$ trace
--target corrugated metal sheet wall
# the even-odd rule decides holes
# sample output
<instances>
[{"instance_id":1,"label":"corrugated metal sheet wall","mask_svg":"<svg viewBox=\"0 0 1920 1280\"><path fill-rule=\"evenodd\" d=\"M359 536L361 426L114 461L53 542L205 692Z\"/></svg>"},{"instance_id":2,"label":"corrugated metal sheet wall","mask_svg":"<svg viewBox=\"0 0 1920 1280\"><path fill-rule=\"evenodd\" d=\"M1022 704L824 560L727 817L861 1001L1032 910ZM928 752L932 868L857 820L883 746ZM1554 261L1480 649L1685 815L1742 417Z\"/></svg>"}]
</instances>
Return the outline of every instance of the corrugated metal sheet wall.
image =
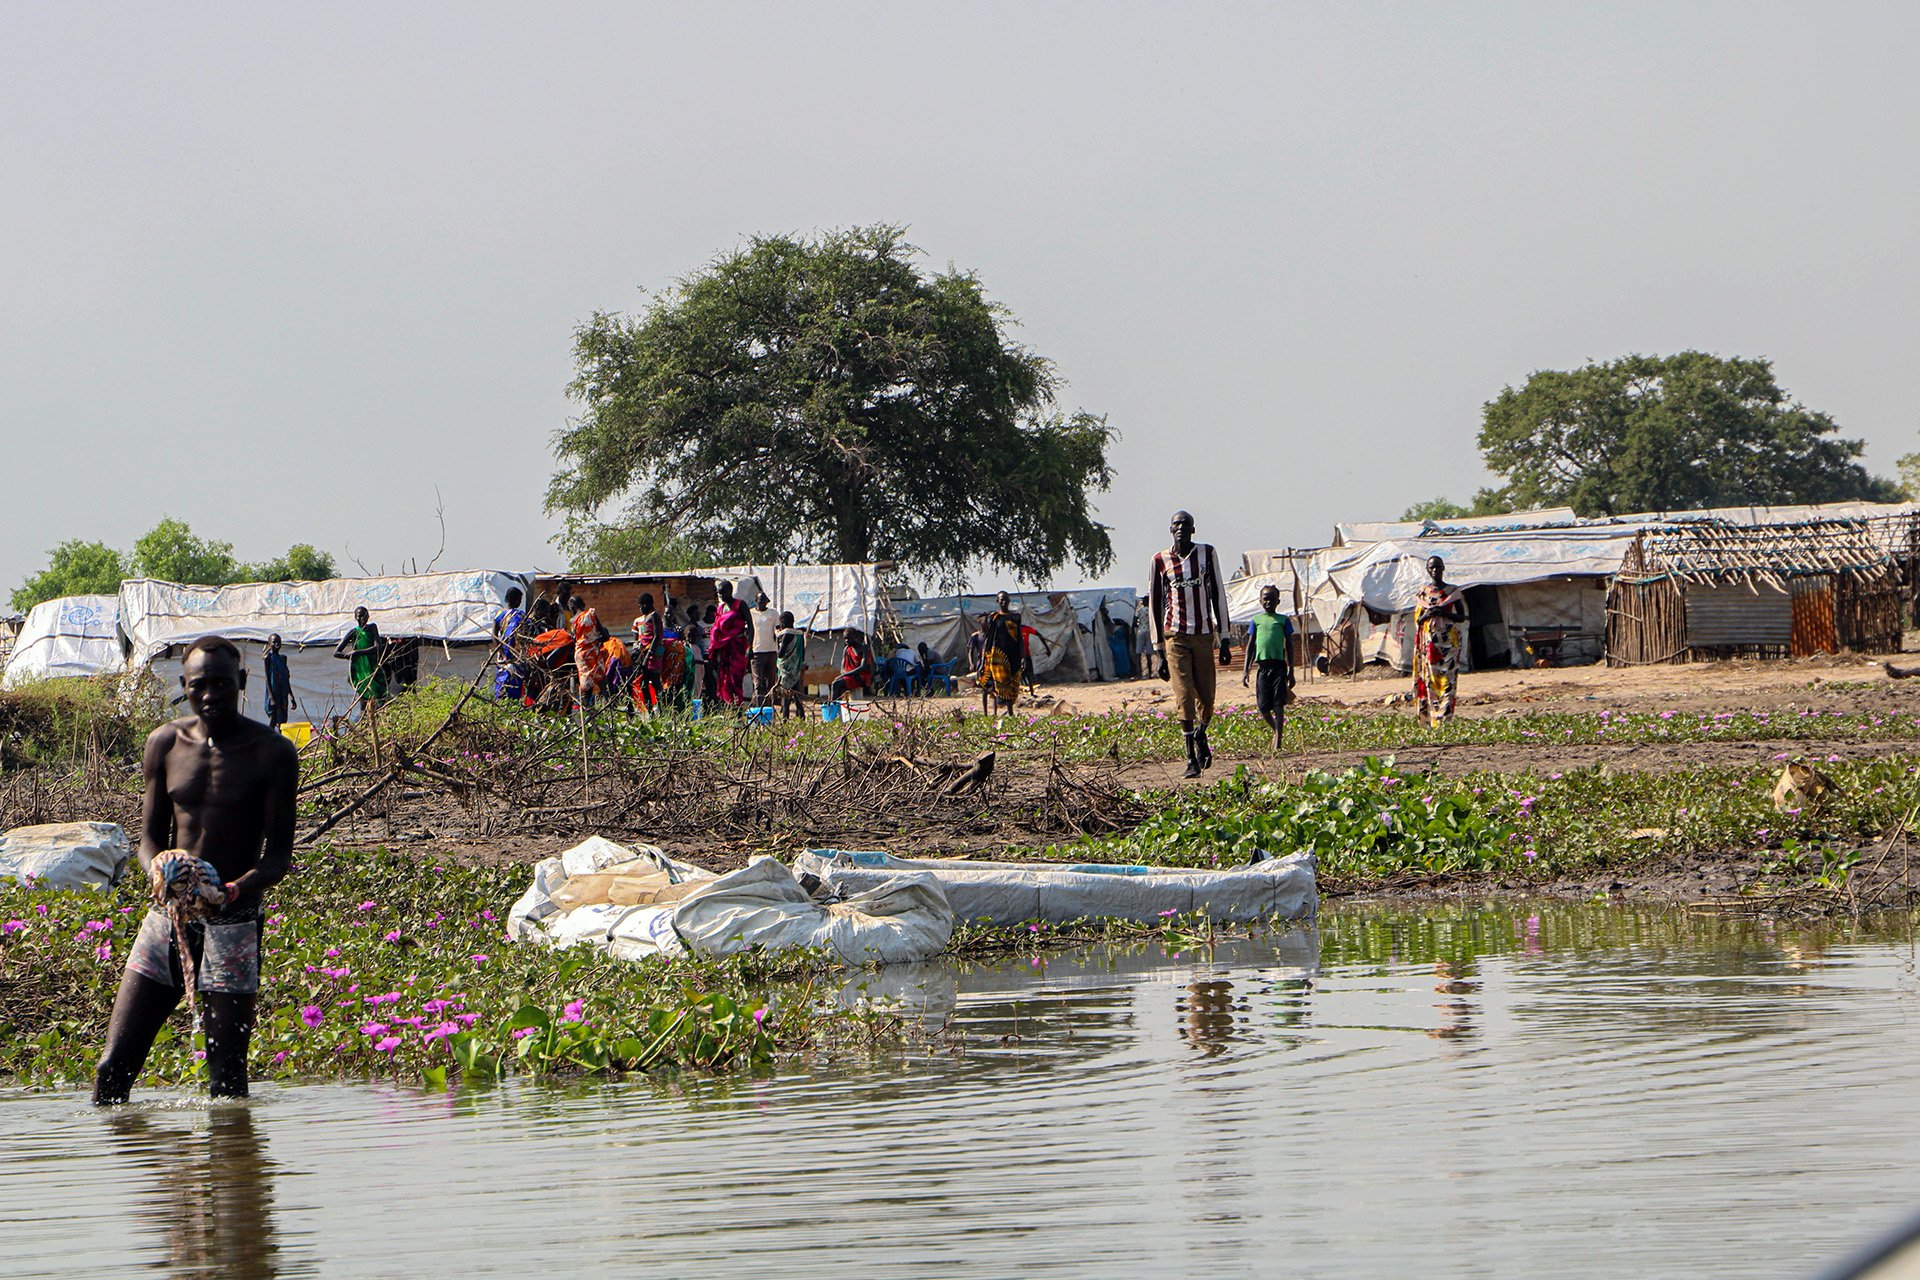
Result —
<instances>
[{"instance_id":1,"label":"corrugated metal sheet wall","mask_svg":"<svg viewBox=\"0 0 1920 1280\"><path fill-rule=\"evenodd\" d=\"M1757 587L1729 584L1716 586L1689 585L1685 589L1686 637L1689 647L1714 647L1789 646L1794 636L1793 602L1786 591L1762 584Z\"/></svg>"},{"instance_id":2,"label":"corrugated metal sheet wall","mask_svg":"<svg viewBox=\"0 0 1920 1280\"><path fill-rule=\"evenodd\" d=\"M1792 583L1792 633L1790 653L1795 656L1837 652L1839 647L1835 617L1834 583L1831 576L1795 578Z\"/></svg>"}]
</instances>

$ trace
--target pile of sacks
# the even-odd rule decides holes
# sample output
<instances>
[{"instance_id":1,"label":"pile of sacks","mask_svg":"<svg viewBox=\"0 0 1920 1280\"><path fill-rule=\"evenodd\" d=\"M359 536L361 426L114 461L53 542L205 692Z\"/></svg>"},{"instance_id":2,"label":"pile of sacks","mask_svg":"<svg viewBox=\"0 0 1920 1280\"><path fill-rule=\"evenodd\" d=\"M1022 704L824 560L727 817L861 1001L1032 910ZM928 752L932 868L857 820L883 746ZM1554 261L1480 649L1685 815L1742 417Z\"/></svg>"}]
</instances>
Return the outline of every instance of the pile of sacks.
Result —
<instances>
[{"instance_id":1,"label":"pile of sacks","mask_svg":"<svg viewBox=\"0 0 1920 1280\"><path fill-rule=\"evenodd\" d=\"M0 834L0 882L12 881L52 890L105 890L120 881L132 852L127 833L116 823L84 821L17 827Z\"/></svg>"}]
</instances>

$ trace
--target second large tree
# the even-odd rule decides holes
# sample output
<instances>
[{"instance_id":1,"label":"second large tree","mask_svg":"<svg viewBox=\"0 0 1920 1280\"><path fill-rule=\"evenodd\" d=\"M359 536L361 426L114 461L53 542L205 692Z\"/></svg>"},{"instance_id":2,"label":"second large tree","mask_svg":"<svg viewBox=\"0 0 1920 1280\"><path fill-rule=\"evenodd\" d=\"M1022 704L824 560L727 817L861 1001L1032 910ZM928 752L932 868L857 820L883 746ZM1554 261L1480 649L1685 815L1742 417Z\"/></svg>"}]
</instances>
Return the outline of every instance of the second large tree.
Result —
<instances>
[{"instance_id":1,"label":"second large tree","mask_svg":"<svg viewBox=\"0 0 1920 1280\"><path fill-rule=\"evenodd\" d=\"M582 527L609 503L625 503L620 519L739 561L766 562L805 556L853 563L891 557L950 583L977 561L1041 582L1069 560L1096 574L1111 561L1109 538L1092 516L1089 499L1110 481L1106 450L1112 435L1103 418L1055 407L1056 376L1048 360L1003 338L1002 315L970 273L922 274L899 228L873 226L814 238L761 237L676 287L639 318L597 313L576 335L576 377L570 388L583 413L555 442L560 468L549 489L549 507Z\"/></svg>"},{"instance_id":2,"label":"second large tree","mask_svg":"<svg viewBox=\"0 0 1920 1280\"><path fill-rule=\"evenodd\" d=\"M1831 417L1791 401L1776 382L1769 361L1688 352L1662 357L1635 355L1570 371L1537 371L1518 389L1509 387L1487 404L1479 441L1488 468L1507 482L1476 504L1502 511L1566 503L1584 516L1736 505L1813 503L1853 499L1890 500L1898 495L1893 483L1870 475L1860 464L1861 441L1838 437Z\"/></svg>"}]
</instances>

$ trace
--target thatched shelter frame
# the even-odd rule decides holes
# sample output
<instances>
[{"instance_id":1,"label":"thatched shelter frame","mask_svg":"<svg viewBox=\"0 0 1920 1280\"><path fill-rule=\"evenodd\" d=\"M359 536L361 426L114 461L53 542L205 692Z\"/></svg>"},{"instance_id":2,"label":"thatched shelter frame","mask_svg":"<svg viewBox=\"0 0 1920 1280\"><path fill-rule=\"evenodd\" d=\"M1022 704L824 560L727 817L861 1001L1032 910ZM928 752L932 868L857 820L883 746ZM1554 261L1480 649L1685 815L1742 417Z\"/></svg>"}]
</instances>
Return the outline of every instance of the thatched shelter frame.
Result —
<instances>
[{"instance_id":1,"label":"thatched shelter frame","mask_svg":"<svg viewBox=\"0 0 1920 1280\"><path fill-rule=\"evenodd\" d=\"M1763 525L1737 525L1716 521L1678 522L1644 530L1636 537L1609 592L1607 611L1607 660L1610 665L1638 665L1733 657L1779 657L1845 650L1867 653L1897 652L1901 645L1905 567L1865 519L1834 519Z\"/></svg>"}]
</instances>

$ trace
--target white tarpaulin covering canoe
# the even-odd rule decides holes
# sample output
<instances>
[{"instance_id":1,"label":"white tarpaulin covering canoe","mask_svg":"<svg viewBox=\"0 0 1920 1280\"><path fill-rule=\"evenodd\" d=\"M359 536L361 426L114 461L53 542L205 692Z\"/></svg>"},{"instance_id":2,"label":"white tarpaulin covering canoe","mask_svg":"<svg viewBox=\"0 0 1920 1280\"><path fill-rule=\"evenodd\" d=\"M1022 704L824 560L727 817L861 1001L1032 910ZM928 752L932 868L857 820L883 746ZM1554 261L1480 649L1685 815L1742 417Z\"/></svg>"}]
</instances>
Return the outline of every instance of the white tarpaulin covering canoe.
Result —
<instances>
[{"instance_id":1,"label":"white tarpaulin covering canoe","mask_svg":"<svg viewBox=\"0 0 1920 1280\"><path fill-rule=\"evenodd\" d=\"M11 688L30 680L119 674L126 668L119 630L119 605L115 595L80 595L48 600L32 608L19 628L0 686Z\"/></svg>"},{"instance_id":2,"label":"white tarpaulin covering canoe","mask_svg":"<svg viewBox=\"0 0 1920 1280\"><path fill-rule=\"evenodd\" d=\"M128 838L119 824L85 821L16 827L0 835L0 881L29 882L36 888L64 890L103 890L118 882L132 854Z\"/></svg>"},{"instance_id":3,"label":"white tarpaulin covering canoe","mask_svg":"<svg viewBox=\"0 0 1920 1280\"><path fill-rule=\"evenodd\" d=\"M906 859L880 852L812 850L795 858L795 874L814 877L837 894L867 893L906 876L931 875L937 879L958 921L1008 925L1037 920L1054 923L1106 918L1154 922L1167 913L1201 912L1217 920L1242 922L1275 918L1300 919L1314 917L1318 903L1313 854L1300 852L1238 868L1211 870L1100 864L1045 865L983 862L961 859Z\"/></svg>"},{"instance_id":4,"label":"white tarpaulin covering canoe","mask_svg":"<svg viewBox=\"0 0 1920 1280\"><path fill-rule=\"evenodd\" d=\"M837 902L817 902L779 860L763 857L721 876L673 859L655 846L624 847L596 836L562 855L537 864L534 883L509 912L508 927L512 938L564 946L586 943L627 959L687 953L716 958L749 950L825 949L849 966L901 963L929 958L946 948L955 919L933 875L905 876Z\"/></svg>"}]
</instances>

